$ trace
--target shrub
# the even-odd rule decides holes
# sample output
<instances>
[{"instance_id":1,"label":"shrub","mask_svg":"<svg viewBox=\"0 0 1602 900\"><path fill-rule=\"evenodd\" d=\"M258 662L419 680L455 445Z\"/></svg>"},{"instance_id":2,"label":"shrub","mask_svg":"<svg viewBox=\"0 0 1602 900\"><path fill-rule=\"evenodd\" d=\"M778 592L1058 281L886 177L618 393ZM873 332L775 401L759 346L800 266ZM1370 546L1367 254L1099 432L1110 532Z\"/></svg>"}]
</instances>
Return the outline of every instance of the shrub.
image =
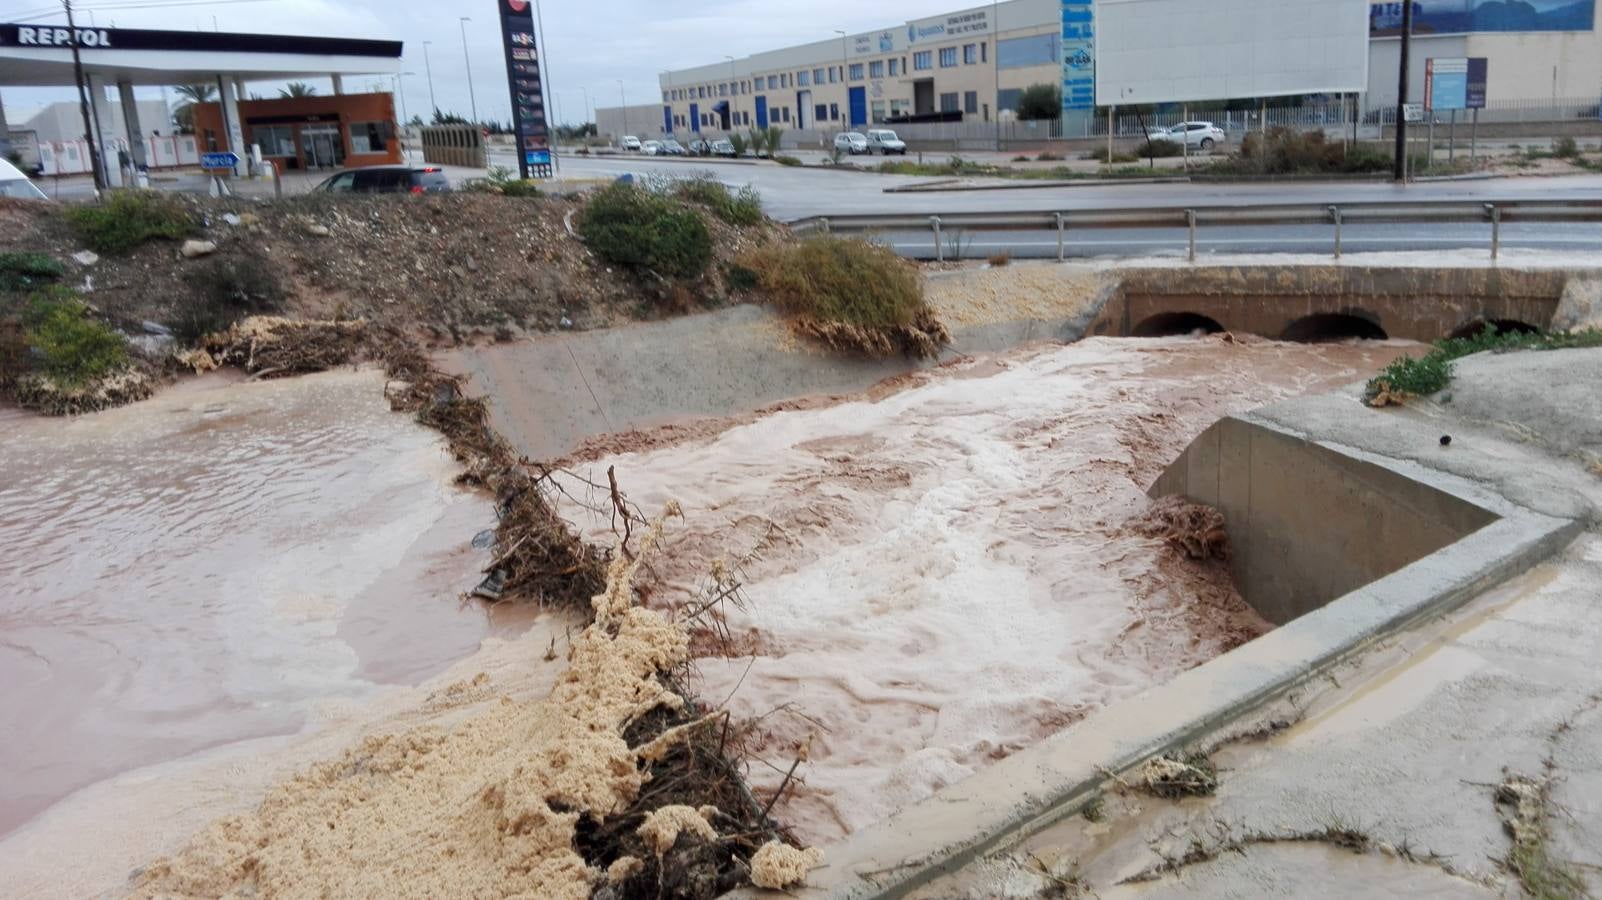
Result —
<instances>
[{"instance_id":1,"label":"shrub","mask_svg":"<svg viewBox=\"0 0 1602 900\"><path fill-rule=\"evenodd\" d=\"M577 230L589 249L607 262L653 272L665 277L696 277L704 271L712 259L712 239L706 225L695 211L672 199L628 183L614 183L592 194L577 222Z\"/></svg>"},{"instance_id":2,"label":"shrub","mask_svg":"<svg viewBox=\"0 0 1602 900\"><path fill-rule=\"evenodd\" d=\"M263 258L250 254L237 257L220 257L204 261L185 276L193 292L181 301L172 324L174 335L185 344L198 344L206 336L224 331L243 318L282 311L286 295L285 288L275 269Z\"/></svg>"},{"instance_id":3,"label":"shrub","mask_svg":"<svg viewBox=\"0 0 1602 900\"><path fill-rule=\"evenodd\" d=\"M1322 131L1303 132L1283 127L1270 128L1266 135L1253 132L1242 138L1240 156L1214 164L1214 170L1227 173L1245 173L1279 175L1348 173L1359 174L1389 171L1393 166L1394 156L1382 147L1368 144L1341 144L1328 141Z\"/></svg>"},{"instance_id":4,"label":"shrub","mask_svg":"<svg viewBox=\"0 0 1602 900\"><path fill-rule=\"evenodd\" d=\"M1378 376L1368 383L1365 396L1372 405L1381 406L1404 401L1409 397L1430 395L1445 389L1451 382L1455 360L1479 353L1602 347L1602 328L1557 333L1501 331L1492 323L1488 323L1482 332L1471 337L1446 339L1436 342L1431 350L1420 358L1404 357L1393 362Z\"/></svg>"},{"instance_id":5,"label":"shrub","mask_svg":"<svg viewBox=\"0 0 1602 900\"><path fill-rule=\"evenodd\" d=\"M1001 252L988 256L987 263L992 267L1004 267L1009 265L1011 261L1011 256L1010 252Z\"/></svg>"},{"instance_id":6,"label":"shrub","mask_svg":"<svg viewBox=\"0 0 1602 900\"><path fill-rule=\"evenodd\" d=\"M783 166L790 167L800 167L803 163L799 158L788 155L776 155L772 157L774 161Z\"/></svg>"},{"instance_id":7,"label":"shrub","mask_svg":"<svg viewBox=\"0 0 1602 900\"><path fill-rule=\"evenodd\" d=\"M520 179L514 170L503 166L490 167L486 178L469 180L465 185L465 190L477 193L490 193L519 198L537 198L542 195L535 181Z\"/></svg>"},{"instance_id":8,"label":"shrub","mask_svg":"<svg viewBox=\"0 0 1602 900\"><path fill-rule=\"evenodd\" d=\"M114 191L99 204L82 206L70 210L66 216L82 240L95 252L110 254L123 254L148 241L159 239L175 240L187 237L195 231L195 222L192 216L172 198L155 192L131 190Z\"/></svg>"},{"instance_id":9,"label":"shrub","mask_svg":"<svg viewBox=\"0 0 1602 900\"><path fill-rule=\"evenodd\" d=\"M1579 148L1577 142L1573 137L1565 136L1554 142L1553 155L1558 158L1571 160L1579 156Z\"/></svg>"},{"instance_id":10,"label":"shrub","mask_svg":"<svg viewBox=\"0 0 1602 900\"><path fill-rule=\"evenodd\" d=\"M126 341L122 335L107 325L91 318L87 306L71 291L57 289L34 296L23 318L25 342L38 354L40 370L61 388L78 387L122 367L127 361Z\"/></svg>"},{"instance_id":11,"label":"shrub","mask_svg":"<svg viewBox=\"0 0 1602 900\"><path fill-rule=\"evenodd\" d=\"M708 209L729 225L750 226L758 224L763 220L760 195L749 186L744 187L733 193L723 184L705 174L689 178L673 180L667 183L666 192L684 201L697 204Z\"/></svg>"},{"instance_id":12,"label":"shrub","mask_svg":"<svg viewBox=\"0 0 1602 900\"><path fill-rule=\"evenodd\" d=\"M1133 154L1117 152L1109 153L1107 147L1102 147L1082 155L1082 159L1095 160L1105 165L1124 165L1136 163L1141 158Z\"/></svg>"},{"instance_id":13,"label":"shrub","mask_svg":"<svg viewBox=\"0 0 1602 900\"><path fill-rule=\"evenodd\" d=\"M757 273L743 265L736 263L727 266L725 270L725 280L730 290L735 292L746 293L756 290L760 285Z\"/></svg>"},{"instance_id":14,"label":"shrub","mask_svg":"<svg viewBox=\"0 0 1602 900\"><path fill-rule=\"evenodd\" d=\"M746 136L736 132L729 134L728 139L735 153L736 157L743 157L750 147L750 143Z\"/></svg>"},{"instance_id":15,"label":"shrub","mask_svg":"<svg viewBox=\"0 0 1602 900\"><path fill-rule=\"evenodd\" d=\"M788 313L808 316L822 321L877 328L911 324L924 308L922 285L915 269L886 248L858 240L824 236L811 238L795 244L769 246L744 255L739 263L754 272L758 283L775 304Z\"/></svg>"},{"instance_id":16,"label":"shrub","mask_svg":"<svg viewBox=\"0 0 1602 900\"><path fill-rule=\"evenodd\" d=\"M1143 141L1136 149L1136 158L1173 157L1183 155L1183 150L1178 142L1162 139Z\"/></svg>"},{"instance_id":17,"label":"shrub","mask_svg":"<svg viewBox=\"0 0 1602 900\"><path fill-rule=\"evenodd\" d=\"M1017 100L1016 113L1019 120L1048 120L1060 118L1062 104L1061 89L1057 85L1041 83L1029 86L1021 91Z\"/></svg>"},{"instance_id":18,"label":"shrub","mask_svg":"<svg viewBox=\"0 0 1602 900\"><path fill-rule=\"evenodd\" d=\"M1046 162L1053 162L1062 161L1065 157L1048 151L1039 153L1036 158L1037 161Z\"/></svg>"},{"instance_id":19,"label":"shrub","mask_svg":"<svg viewBox=\"0 0 1602 900\"><path fill-rule=\"evenodd\" d=\"M1017 163L1022 163L1031 161L1029 156L1023 155L1019 155L1012 158L1012 162Z\"/></svg>"},{"instance_id":20,"label":"shrub","mask_svg":"<svg viewBox=\"0 0 1602 900\"><path fill-rule=\"evenodd\" d=\"M65 274L65 268L60 262L46 254L34 252L0 253L0 290L24 291L33 289L58 279Z\"/></svg>"}]
</instances>

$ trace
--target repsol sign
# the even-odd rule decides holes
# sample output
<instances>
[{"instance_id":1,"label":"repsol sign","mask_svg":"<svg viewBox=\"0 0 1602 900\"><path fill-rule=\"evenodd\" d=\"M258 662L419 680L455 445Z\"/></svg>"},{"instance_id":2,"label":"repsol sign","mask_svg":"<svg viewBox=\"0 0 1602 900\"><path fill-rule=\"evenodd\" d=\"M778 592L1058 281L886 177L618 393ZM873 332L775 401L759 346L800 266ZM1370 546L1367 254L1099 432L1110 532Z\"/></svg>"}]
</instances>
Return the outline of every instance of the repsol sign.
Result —
<instances>
[{"instance_id":1,"label":"repsol sign","mask_svg":"<svg viewBox=\"0 0 1602 900\"><path fill-rule=\"evenodd\" d=\"M77 46L87 48L108 48L112 46L111 34L108 30L89 28L72 29L57 27L42 27L16 26L16 44L20 46L63 47Z\"/></svg>"}]
</instances>

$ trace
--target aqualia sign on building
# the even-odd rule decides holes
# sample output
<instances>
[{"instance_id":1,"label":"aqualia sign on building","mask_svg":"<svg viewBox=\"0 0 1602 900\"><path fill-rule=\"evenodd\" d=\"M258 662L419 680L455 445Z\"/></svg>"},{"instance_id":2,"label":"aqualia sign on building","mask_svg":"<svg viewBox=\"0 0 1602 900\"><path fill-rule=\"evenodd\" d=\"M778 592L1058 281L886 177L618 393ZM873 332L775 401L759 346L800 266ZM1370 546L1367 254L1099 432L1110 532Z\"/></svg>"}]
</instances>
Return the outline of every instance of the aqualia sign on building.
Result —
<instances>
[{"instance_id":1,"label":"aqualia sign on building","mask_svg":"<svg viewBox=\"0 0 1602 900\"><path fill-rule=\"evenodd\" d=\"M1095 88L1095 21L1094 0L1062 0L1061 10L1062 40L1062 104L1065 112L1094 110L1096 105Z\"/></svg>"},{"instance_id":2,"label":"aqualia sign on building","mask_svg":"<svg viewBox=\"0 0 1602 900\"><path fill-rule=\"evenodd\" d=\"M1418 35L1476 33L1589 31L1595 27L1595 0L1519 0L1515 3L1496 0L1413 0L1413 34ZM1375 36L1392 36L1400 34L1403 19L1404 2L1372 3L1370 9L1370 32Z\"/></svg>"}]
</instances>

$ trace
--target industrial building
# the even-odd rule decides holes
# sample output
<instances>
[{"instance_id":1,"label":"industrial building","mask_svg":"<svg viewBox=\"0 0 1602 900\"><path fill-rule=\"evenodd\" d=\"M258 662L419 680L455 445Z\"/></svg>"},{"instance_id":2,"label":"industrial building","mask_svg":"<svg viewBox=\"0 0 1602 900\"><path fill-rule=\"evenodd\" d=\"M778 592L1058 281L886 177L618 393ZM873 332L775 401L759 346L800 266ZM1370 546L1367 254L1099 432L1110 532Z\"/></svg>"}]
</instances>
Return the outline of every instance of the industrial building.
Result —
<instances>
[{"instance_id":1,"label":"industrial building","mask_svg":"<svg viewBox=\"0 0 1602 900\"><path fill-rule=\"evenodd\" d=\"M1020 91L1034 84L1062 85L1064 0L1008 0L850 34L662 74L659 122L630 124L639 134L723 133L773 125L789 130L827 132L879 123L983 123L1014 118ZM1512 4L1465 0L1416 0L1410 100L1421 100L1428 58L1483 56L1489 60L1488 115L1500 106L1563 109L1567 118L1594 114L1602 86L1602 40L1598 36L1594 0L1533 0ZM1362 110L1378 110L1396 103L1401 2L1371 3L1368 92L1354 99Z\"/></svg>"}]
</instances>

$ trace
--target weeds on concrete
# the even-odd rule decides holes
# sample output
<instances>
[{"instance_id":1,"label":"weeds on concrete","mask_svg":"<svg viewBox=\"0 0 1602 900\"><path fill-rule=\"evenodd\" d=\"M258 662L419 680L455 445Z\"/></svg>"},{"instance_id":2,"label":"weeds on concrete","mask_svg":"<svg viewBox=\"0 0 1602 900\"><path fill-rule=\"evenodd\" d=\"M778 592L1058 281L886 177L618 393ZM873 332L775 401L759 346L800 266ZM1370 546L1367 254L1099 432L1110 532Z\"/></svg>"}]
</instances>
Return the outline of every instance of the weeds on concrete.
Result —
<instances>
[{"instance_id":1,"label":"weeds on concrete","mask_svg":"<svg viewBox=\"0 0 1602 900\"><path fill-rule=\"evenodd\" d=\"M152 191L121 190L111 192L99 205L87 205L71 208L65 216L83 242L99 254L124 254L147 242L155 240L179 240L195 233L197 223L193 215L168 195Z\"/></svg>"},{"instance_id":2,"label":"weeds on concrete","mask_svg":"<svg viewBox=\"0 0 1602 900\"><path fill-rule=\"evenodd\" d=\"M1030 854L1029 871L1045 880L1050 886L1038 896L1045 898L1057 898L1063 900L1088 896L1091 892L1088 882L1082 876L1077 862L1073 863L1066 873L1057 873L1035 854Z\"/></svg>"},{"instance_id":3,"label":"weeds on concrete","mask_svg":"<svg viewBox=\"0 0 1602 900\"><path fill-rule=\"evenodd\" d=\"M1582 900L1587 896L1584 881L1572 866L1552 856L1549 849L1550 833L1548 822L1552 777L1533 778L1509 773L1496 789L1495 801L1513 845L1504 862L1505 867L1518 878L1527 895L1538 900Z\"/></svg>"},{"instance_id":4,"label":"weeds on concrete","mask_svg":"<svg viewBox=\"0 0 1602 900\"><path fill-rule=\"evenodd\" d=\"M1218 782L1216 769L1206 754L1175 752L1155 758L1147 762L1140 770L1138 786L1157 797L1173 800L1186 797L1209 796L1217 792Z\"/></svg>"},{"instance_id":5,"label":"weeds on concrete","mask_svg":"<svg viewBox=\"0 0 1602 900\"><path fill-rule=\"evenodd\" d=\"M1412 398L1434 395L1451 384L1455 360L1483 352L1545 351L1549 350L1602 347L1602 329L1595 328L1566 332L1501 332L1494 323L1487 323L1479 334L1465 338L1451 338L1437 341L1431 351L1418 358L1405 356L1393 362L1366 386L1365 399L1372 407L1402 405Z\"/></svg>"},{"instance_id":6,"label":"weeds on concrete","mask_svg":"<svg viewBox=\"0 0 1602 900\"><path fill-rule=\"evenodd\" d=\"M1105 820L1106 814L1104 797L1098 794L1082 808L1081 815L1087 821L1093 823L1099 823Z\"/></svg>"}]
</instances>

